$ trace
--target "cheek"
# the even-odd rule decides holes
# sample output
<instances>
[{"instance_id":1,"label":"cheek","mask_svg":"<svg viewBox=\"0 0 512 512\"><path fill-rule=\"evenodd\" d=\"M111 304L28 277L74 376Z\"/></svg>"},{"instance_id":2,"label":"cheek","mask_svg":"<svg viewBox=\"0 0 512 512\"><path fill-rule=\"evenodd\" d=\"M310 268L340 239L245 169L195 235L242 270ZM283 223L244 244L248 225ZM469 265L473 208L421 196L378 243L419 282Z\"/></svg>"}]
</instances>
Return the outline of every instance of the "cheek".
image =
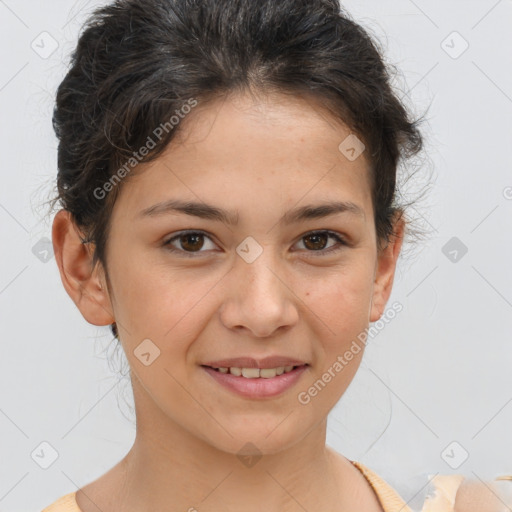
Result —
<instances>
[{"instance_id":1,"label":"cheek","mask_svg":"<svg viewBox=\"0 0 512 512\"><path fill-rule=\"evenodd\" d=\"M172 268L159 262L152 262L128 255L115 267L111 280L115 293L114 314L120 325L120 333L126 326L124 337L130 337L130 346L146 338L153 339L163 350L172 345L173 350L179 350L179 340L185 340L199 328L201 323L200 314L204 314L204 305L208 303L208 294L214 291L220 276L211 274L198 275L199 270L186 269Z\"/></svg>"},{"instance_id":2,"label":"cheek","mask_svg":"<svg viewBox=\"0 0 512 512\"><path fill-rule=\"evenodd\" d=\"M315 416L326 414L337 403L352 381L359 367L364 351L360 336L368 326L372 286L370 274L361 267L358 273L354 266L331 274L328 278L314 286L310 284L305 292L304 306L305 322L314 328L313 336L318 340L316 347L316 373L309 384L313 387L303 389L305 397L311 400L311 414Z\"/></svg>"},{"instance_id":3,"label":"cheek","mask_svg":"<svg viewBox=\"0 0 512 512\"><path fill-rule=\"evenodd\" d=\"M307 307L306 311L316 314L317 321L322 327L323 334L322 338L328 343L337 346L341 343L346 342L350 343L351 337L364 330L368 323L372 289L371 274L362 267L349 267L331 273L320 280L309 284L304 294L304 303Z\"/></svg>"}]
</instances>

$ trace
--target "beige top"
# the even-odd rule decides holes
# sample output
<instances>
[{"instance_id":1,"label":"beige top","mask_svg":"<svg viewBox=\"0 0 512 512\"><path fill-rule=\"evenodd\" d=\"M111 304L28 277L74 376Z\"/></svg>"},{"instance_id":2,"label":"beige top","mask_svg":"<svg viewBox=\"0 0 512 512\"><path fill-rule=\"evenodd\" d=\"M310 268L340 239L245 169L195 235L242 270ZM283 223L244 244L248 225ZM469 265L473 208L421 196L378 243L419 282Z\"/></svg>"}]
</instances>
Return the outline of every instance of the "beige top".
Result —
<instances>
[{"instance_id":1,"label":"beige top","mask_svg":"<svg viewBox=\"0 0 512 512\"><path fill-rule=\"evenodd\" d=\"M384 480L369 468L358 462L354 461L350 461L354 466L358 468L365 477L376 494L380 504L385 512L413 512L406 504L396 491Z\"/></svg>"},{"instance_id":2,"label":"beige top","mask_svg":"<svg viewBox=\"0 0 512 512\"><path fill-rule=\"evenodd\" d=\"M354 461L350 461L361 472L375 492L384 512L411 512L411 510L389 484L371 470L359 462ZM82 512L75 499L76 491L67 494L61 497L56 501L41 511L43 512Z\"/></svg>"}]
</instances>

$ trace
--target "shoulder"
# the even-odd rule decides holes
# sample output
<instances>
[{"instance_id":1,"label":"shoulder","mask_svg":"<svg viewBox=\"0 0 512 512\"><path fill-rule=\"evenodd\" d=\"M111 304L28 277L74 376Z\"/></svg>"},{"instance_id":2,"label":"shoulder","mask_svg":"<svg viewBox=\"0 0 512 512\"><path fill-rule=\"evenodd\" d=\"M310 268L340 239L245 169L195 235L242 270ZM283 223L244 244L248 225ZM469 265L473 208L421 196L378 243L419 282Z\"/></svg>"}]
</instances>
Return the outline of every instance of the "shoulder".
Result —
<instances>
[{"instance_id":1,"label":"shoulder","mask_svg":"<svg viewBox=\"0 0 512 512\"><path fill-rule=\"evenodd\" d=\"M494 481L469 478L459 474L429 476L431 493L425 501L422 512L438 512L460 510L467 512L499 512L506 509L512 511L512 489L506 480L512 480L512 475L497 477Z\"/></svg>"},{"instance_id":2,"label":"shoulder","mask_svg":"<svg viewBox=\"0 0 512 512\"><path fill-rule=\"evenodd\" d=\"M42 510L42 512L82 512L78 506L75 498L76 492L72 492L59 498L59 499Z\"/></svg>"},{"instance_id":3,"label":"shoulder","mask_svg":"<svg viewBox=\"0 0 512 512\"><path fill-rule=\"evenodd\" d=\"M375 492L384 511L385 512L412 512L405 502L395 490L382 478L372 470L361 463L356 461L351 461L354 466L361 472Z\"/></svg>"}]
</instances>

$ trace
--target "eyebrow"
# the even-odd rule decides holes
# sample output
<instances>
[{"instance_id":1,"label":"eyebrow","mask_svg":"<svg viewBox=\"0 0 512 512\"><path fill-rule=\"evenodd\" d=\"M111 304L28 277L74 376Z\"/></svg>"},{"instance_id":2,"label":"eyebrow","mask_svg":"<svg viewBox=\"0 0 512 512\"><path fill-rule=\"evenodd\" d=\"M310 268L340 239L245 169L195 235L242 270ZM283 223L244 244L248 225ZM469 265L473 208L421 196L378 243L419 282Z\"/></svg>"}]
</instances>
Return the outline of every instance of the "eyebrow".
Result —
<instances>
[{"instance_id":1,"label":"eyebrow","mask_svg":"<svg viewBox=\"0 0 512 512\"><path fill-rule=\"evenodd\" d=\"M239 219L239 215L238 211L230 211L211 205L204 203L185 201L170 199L151 206L139 212L137 218L155 217L175 213L180 213L205 219L221 222L233 226L237 226ZM285 213L278 222L287 225L304 221L322 218L341 213L347 213L358 216L366 217L364 210L355 203L348 201L333 201L314 205L308 205L296 208Z\"/></svg>"}]
</instances>

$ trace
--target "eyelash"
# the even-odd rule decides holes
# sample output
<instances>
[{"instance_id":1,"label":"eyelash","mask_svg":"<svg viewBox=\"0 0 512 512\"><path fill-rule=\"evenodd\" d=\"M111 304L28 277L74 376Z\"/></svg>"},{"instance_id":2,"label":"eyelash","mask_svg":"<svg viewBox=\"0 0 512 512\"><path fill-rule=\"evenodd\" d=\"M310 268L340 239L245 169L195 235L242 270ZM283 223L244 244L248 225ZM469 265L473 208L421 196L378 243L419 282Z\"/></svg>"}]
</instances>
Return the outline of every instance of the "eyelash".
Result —
<instances>
[{"instance_id":1,"label":"eyelash","mask_svg":"<svg viewBox=\"0 0 512 512\"><path fill-rule=\"evenodd\" d=\"M323 256L338 252L344 248L344 247L349 245L344 238L337 233L329 230L321 230L317 231L312 231L303 235L299 241L308 236L319 234L326 234L335 239L339 244L326 249L316 250L306 250L306 252L315 253L315 255ZM170 245L173 241L180 238L184 235L191 234L195 234L202 235L210 239L212 238L206 233L202 231L183 231L164 242L163 245L167 250L173 253L182 253L183 256L192 258L201 256L196 256L204 251L190 252L175 248Z\"/></svg>"}]
</instances>

